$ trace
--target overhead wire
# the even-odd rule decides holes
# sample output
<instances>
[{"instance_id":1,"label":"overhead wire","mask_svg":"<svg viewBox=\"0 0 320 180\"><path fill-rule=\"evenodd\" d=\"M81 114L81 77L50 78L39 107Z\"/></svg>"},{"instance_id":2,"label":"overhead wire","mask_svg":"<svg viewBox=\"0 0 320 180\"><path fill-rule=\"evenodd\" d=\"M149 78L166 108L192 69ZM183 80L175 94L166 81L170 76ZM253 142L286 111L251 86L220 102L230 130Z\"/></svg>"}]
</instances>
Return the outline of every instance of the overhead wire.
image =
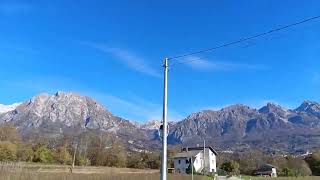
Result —
<instances>
[{"instance_id":1,"label":"overhead wire","mask_svg":"<svg viewBox=\"0 0 320 180\"><path fill-rule=\"evenodd\" d=\"M241 38L238 40L223 44L215 47L204 49L197 51L190 52L180 55L169 57L168 60L175 60L183 58L192 56L194 55L212 51L230 46L237 44L254 39L264 36L280 31L299 25L311 21L318 19L320 19L320 15L318 16L316 16L309 18L290 24L282 26L281 27L272 29L268 31L263 32L258 34L243 38ZM177 62L174 64L180 64L184 63L191 62L203 59L204 58L195 58L197 59L186 60L181 62Z\"/></svg>"}]
</instances>

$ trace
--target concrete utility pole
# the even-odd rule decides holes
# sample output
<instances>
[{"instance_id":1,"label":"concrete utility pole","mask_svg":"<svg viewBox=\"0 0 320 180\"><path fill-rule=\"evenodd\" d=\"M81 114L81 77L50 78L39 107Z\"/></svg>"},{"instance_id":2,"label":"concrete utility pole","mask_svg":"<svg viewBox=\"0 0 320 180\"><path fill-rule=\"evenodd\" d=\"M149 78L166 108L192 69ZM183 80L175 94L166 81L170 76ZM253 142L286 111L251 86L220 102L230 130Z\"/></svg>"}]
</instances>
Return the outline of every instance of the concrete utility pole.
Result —
<instances>
[{"instance_id":1,"label":"concrete utility pole","mask_svg":"<svg viewBox=\"0 0 320 180\"><path fill-rule=\"evenodd\" d=\"M205 145L205 140L204 138L203 145L203 175L205 175L205 164L206 166L205 161L205 148L206 150Z\"/></svg>"},{"instance_id":2,"label":"concrete utility pole","mask_svg":"<svg viewBox=\"0 0 320 180\"><path fill-rule=\"evenodd\" d=\"M167 87L168 69L168 58L165 58L163 68L164 66L164 83L163 102L163 118L162 131L163 129L162 136L162 144L161 169L161 173L160 180L167 180L167 131L168 133L167 128L168 128L167 124Z\"/></svg>"}]
</instances>

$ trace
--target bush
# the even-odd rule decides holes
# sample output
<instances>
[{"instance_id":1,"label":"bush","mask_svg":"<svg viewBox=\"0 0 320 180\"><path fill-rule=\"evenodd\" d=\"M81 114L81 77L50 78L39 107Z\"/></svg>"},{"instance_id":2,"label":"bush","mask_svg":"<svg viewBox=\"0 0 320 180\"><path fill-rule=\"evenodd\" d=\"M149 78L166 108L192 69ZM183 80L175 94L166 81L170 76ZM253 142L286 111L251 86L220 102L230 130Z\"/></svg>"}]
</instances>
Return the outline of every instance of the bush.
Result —
<instances>
[{"instance_id":1,"label":"bush","mask_svg":"<svg viewBox=\"0 0 320 180\"><path fill-rule=\"evenodd\" d=\"M7 141L6 141L0 141L0 161L15 161L16 159L17 147L18 146L12 143Z\"/></svg>"},{"instance_id":2,"label":"bush","mask_svg":"<svg viewBox=\"0 0 320 180\"><path fill-rule=\"evenodd\" d=\"M230 175L238 175L239 173L239 163L238 163L235 161L228 161L230 162L226 162L221 165L221 169L225 171Z\"/></svg>"},{"instance_id":3,"label":"bush","mask_svg":"<svg viewBox=\"0 0 320 180\"><path fill-rule=\"evenodd\" d=\"M280 176L286 176L284 177L294 176L294 174L293 170L287 167L285 168L284 168L281 170L282 171L277 174Z\"/></svg>"},{"instance_id":4,"label":"bush","mask_svg":"<svg viewBox=\"0 0 320 180\"><path fill-rule=\"evenodd\" d=\"M86 166L90 165L90 160L85 157L77 156L75 160L75 164L79 166Z\"/></svg>"},{"instance_id":5,"label":"bush","mask_svg":"<svg viewBox=\"0 0 320 180\"><path fill-rule=\"evenodd\" d=\"M24 147L19 148L17 154L17 159L20 161L31 162L33 161L34 153L32 148L30 147L22 146Z\"/></svg>"},{"instance_id":6,"label":"bush","mask_svg":"<svg viewBox=\"0 0 320 180\"><path fill-rule=\"evenodd\" d=\"M53 161L53 156L51 151L46 147L42 145L38 145L35 150L34 155L33 161L35 162L48 163L52 163Z\"/></svg>"},{"instance_id":7,"label":"bush","mask_svg":"<svg viewBox=\"0 0 320 180\"><path fill-rule=\"evenodd\" d=\"M312 175L319 176L320 176L320 151L314 153L310 156L305 158L305 160L308 164L312 172Z\"/></svg>"},{"instance_id":8,"label":"bush","mask_svg":"<svg viewBox=\"0 0 320 180\"><path fill-rule=\"evenodd\" d=\"M187 175L188 174L192 174L193 171L193 174L196 174L196 170L195 170L194 166L192 166L191 160L190 158L190 162L188 168L186 170ZM191 169L191 165L192 167L193 169Z\"/></svg>"},{"instance_id":9,"label":"bush","mask_svg":"<svg viewBox=\"0 0 320 180\"><path fill-rule=\"evenodd\" d=\"M135 153L131 154L131 155L127 157L127 163L126 163L128 168L133 168L142 169L146 167L146 165L142 158L141 158L140 154L136 153Z\"/></svg>"},{"instance_id":10,"label":"bush","mask_svg":"<svg viewBox=\"0 0 320 180\"><path fill-rule=\"evenodd\" d=\"M66 147L61 147L59 148L58 148L54 154L54 160L59 163L62 164L66 164L71 165L72 161L72 157L68 151L67 151Z\"/></svg>"}]
</instances>

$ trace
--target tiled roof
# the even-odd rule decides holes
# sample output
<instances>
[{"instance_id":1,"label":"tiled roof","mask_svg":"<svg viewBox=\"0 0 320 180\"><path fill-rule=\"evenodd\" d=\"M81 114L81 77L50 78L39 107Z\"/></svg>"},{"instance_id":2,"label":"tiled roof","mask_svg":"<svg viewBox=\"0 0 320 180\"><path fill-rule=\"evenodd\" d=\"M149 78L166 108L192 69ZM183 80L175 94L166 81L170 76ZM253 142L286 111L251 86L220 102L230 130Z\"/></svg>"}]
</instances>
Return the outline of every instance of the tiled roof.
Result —
<instances>
[{"instance_id":1,"label":"tiled roof","mask_svg":"<svg viewBox=\"0 0 320 180\"><path fill-rule=\"evenodd\" d=\"M204 149L202 145L202 147L200 146L198 147L187 147L183 148L183 151L187 151L188 149L188 151L199 150L203 150ZM207 146L204 148L208 149L207 148L211 150L216 156L218 155L217 151L215 151L211 146Z\"/></svg>"}]
</instances>

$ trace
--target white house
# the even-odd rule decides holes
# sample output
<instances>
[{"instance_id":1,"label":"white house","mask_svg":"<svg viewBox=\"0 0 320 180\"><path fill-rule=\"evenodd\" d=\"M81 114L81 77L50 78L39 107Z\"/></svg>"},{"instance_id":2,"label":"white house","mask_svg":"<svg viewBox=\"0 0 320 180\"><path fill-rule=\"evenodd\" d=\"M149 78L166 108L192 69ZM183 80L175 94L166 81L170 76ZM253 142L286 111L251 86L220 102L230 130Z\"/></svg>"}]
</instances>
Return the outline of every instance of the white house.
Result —
<instances>
[{"instance_id":1,"label":"white house","mask_svg":"<svg viewBox=\"0 0 320 180\"><path fill-rule=\"evenodd\" d=\"M193 147L191 148L183 148L182 151L174 156L174 165L175 173L184 174L186 174L186 171L192 161L193 162L194 170L199 173L204 171L207 172L217 172L216 163L217 152L211 147L206 147L204 152L204 147Z\"/></svg>"}]
</instances>

